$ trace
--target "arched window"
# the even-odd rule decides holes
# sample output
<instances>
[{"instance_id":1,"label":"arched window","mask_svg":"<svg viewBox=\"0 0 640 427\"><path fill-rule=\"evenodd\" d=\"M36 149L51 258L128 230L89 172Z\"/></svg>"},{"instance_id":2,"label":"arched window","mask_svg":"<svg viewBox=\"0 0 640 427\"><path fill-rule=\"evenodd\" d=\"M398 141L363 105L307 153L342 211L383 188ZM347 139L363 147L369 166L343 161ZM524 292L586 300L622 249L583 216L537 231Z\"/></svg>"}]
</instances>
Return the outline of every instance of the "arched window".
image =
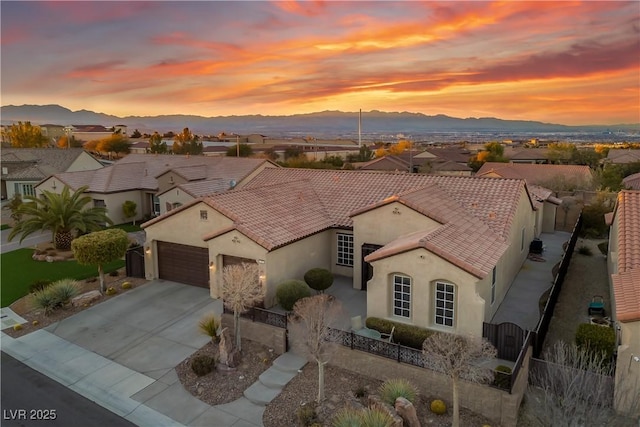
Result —
<instances>
[{"instance_id":1,"label":"arched window","mask_svg":"<svg viewBox=\"0 0 640 427\"><path fill-rule=\"evenodd\" d=\"M435 293L434 297L435 307L435 316L434 320L435 324L450 327L454 327L455 313L455 301L456 297L455 292L455 285L441 281L436 281L435 286Z\"/></svg>"},{"instance_id":2,"label":"arched window","mask_svg":"<svg viewBox=\"0 0 640 427\"><path fill-rule=\"evenodd\" d=\"M411 277L400 274L393 274L393 315L398 317L411 318Z\"/></svg>"}]
</instances>

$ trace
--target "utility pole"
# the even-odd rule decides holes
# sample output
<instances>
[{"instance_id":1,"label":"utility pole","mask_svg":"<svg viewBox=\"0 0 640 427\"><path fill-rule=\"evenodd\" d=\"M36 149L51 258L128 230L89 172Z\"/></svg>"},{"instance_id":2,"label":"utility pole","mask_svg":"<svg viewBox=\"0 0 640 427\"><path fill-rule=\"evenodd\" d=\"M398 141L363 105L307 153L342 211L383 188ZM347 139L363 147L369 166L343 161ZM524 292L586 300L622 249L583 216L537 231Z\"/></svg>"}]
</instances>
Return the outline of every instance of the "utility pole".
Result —
<instances>
[{"instance_id":1,"label":"utility pole","mask_svg":"<svg viewBox=\"0 0 640 427\"><path fill-rule=\"evenodd\" d=\"M237 151L237 157L240 157L239 139L239 135L236 135L237 145L236 143Z\"/></svg>"}]
</instances>

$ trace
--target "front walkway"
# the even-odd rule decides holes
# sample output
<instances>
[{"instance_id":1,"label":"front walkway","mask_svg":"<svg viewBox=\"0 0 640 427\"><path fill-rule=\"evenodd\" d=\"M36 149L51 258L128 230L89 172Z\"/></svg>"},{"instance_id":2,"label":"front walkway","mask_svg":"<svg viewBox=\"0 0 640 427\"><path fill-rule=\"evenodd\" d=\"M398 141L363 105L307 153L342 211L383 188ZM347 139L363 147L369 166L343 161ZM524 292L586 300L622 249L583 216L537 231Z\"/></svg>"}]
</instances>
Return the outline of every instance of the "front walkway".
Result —
<instances>
[{"instance_id":1,"label":"front walkway","mask_svg":"<svg viewBox=\"0 0 640 427\"><path fill-rule=\"evenodd\" d=\"M560 262L564 253L562 245L570 240L571 234L567 232L556 231L555 233L543 233L540 237L544 245L544 252L539 256L545 261L526 259L505 297L491 321L494 324L509 322L514 323L526 330L532 330L536 328L541 315L539 304L540 297L552 286L554 278L552 271L554 266Z\"/></svg>"}]
</instances>

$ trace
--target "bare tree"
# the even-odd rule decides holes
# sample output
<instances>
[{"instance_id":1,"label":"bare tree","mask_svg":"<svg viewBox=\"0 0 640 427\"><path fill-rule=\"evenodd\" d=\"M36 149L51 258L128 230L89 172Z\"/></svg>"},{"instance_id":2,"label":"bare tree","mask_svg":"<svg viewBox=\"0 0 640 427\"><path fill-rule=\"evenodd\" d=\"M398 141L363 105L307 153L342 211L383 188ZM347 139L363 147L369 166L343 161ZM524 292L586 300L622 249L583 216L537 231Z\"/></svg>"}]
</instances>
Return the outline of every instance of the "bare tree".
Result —
<instances>
[{"instance_id":1,"label":"bare tree","mask_svg":"<svg viewBox=\"0 0 640 427\"><path fill-rule=\"evenodd\" d=\"M537 363L530 371L530 385L527 391L526 416L534 419L545 426L619 425L625 425L623 418L615 418L613 413L614 399L628 399L627 390L619 396L614 396L614 380L612 376L612 367L601 354L580 349L574 344L567 344L561 341L543 353L545 362ZM639 400L636 393L635 400Z\"/></svg>"},{"instance_id":2,"label":"bare tree","mask_svg":"<svg viewBox=\"0 0 640 427\"><path fill-rule=\"evenodd\" d=\"M232 265L224 267L223 272L223 281L222 292L223 302L226 307L233 311L234 321L234 333L237 351L241 351L241 340L239 320L240 315L264 300L265 294L265 290L259 279L259 270L257 264L243 263L238 265Z\"/></svg>"},{"instance_id":3,"label":"bare tree","mask_svg":"<svg viewBox=\"0 0 640 427\"><path fill-rule=\"evenodd\" d=\"M481 383L493 380L494 376L493 370L485 366L484 362L496 357L497 353L496 349L486 340L478 337L436 332L425 340L423 344L423 356L428 366L447 375L452 380L453 396L453 416L452 427L459 427L460 423L459 412L459 380Z\"/></svg>"},{"instance_id":4,"label":"bare tree","mask_svg":"<svg viewBox=\"0 0 640 427\"><path fill-rule=\"evenodd\" d=\"M318 389L317 402L324 400L324 369L335 349L336 344L331 331L332 327L336 329L344 318L340 303L328 294L320 294L298 300L294 305L292 319L290 323L290 334L293 346L305 355L308 359L316 362L318 367Z\"/></svg>"}]
</instances>

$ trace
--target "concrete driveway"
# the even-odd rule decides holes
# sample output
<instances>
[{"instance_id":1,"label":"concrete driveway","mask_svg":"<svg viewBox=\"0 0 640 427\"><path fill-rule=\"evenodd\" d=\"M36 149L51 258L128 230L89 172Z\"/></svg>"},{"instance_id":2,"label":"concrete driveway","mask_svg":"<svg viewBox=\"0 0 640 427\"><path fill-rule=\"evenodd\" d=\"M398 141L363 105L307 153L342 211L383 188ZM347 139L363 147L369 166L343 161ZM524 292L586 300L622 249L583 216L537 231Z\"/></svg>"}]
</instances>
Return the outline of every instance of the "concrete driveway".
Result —
<instances>
[{"instance_id":1,"label":"concrete driveway","mask_svg":"<svg viewBox=\"0 0 640 427\"><path fill-rule=\"evenodd\" d=\"M222 308L220 301L210 299L208 290L172 282L157 280L144 285L90 308L50 326L46 330L68 341L154 379L158 379L168 373L180 362L205 344L210 339L199 332L198 323L203 315L213 312L220 315Z\"/></svg>"}]
</instances>

